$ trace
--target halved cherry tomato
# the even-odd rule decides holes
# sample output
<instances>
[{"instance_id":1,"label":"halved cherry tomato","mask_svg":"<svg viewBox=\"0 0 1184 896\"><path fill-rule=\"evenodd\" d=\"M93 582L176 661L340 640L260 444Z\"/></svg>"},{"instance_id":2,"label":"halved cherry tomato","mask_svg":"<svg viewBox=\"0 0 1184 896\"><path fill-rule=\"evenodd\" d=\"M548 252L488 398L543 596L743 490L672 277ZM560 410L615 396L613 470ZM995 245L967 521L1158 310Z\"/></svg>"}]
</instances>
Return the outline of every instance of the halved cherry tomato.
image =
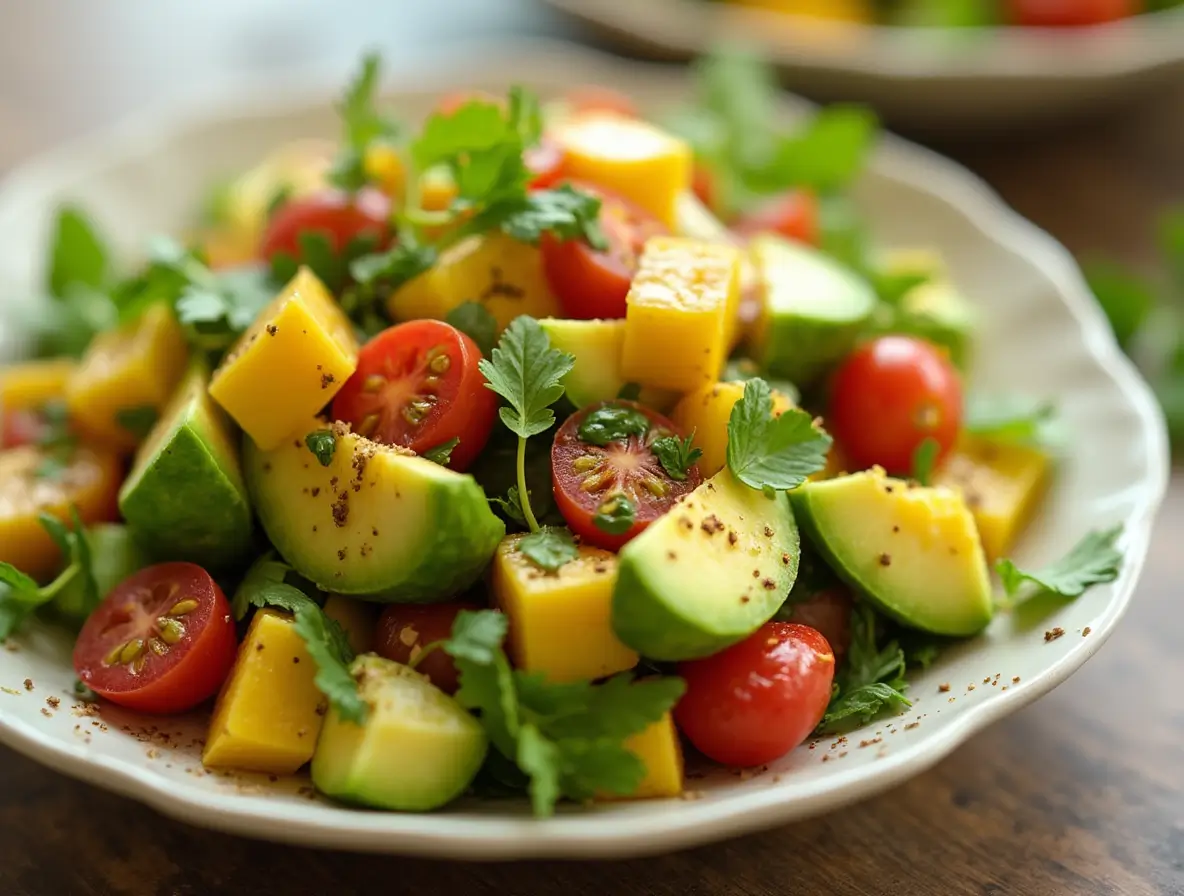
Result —
<instances>
[{"instance_id":1,"label":"halved cherry tomato","mask_svg":"<svg viewBox=\"0 0 1184 896\"><path fill-rule=\"evenodd\" d=\"M682 435L671 420L635 402L617 400L588 406L569 417L556 434L551 453L553 486L557 507L572 530L587 543L609 550L617 550L674 506L676 500L699 485L702 475L693 463L682 480L671 478L653 451L653 443L661 438ZM609 439L604 436L626 432L623 437ZM595 428L606 426L598 436Z\"/></svg>"},{"instance_id":2,"label":"halved cherry tomato","mask_svg":"<svg viewBox=\"0 0 1184 896\"><path fill-rule=\"evenodd\" d=\"M633 99L625 94L607 87L592 85L586 85L569 90L566 95L566 101L572 113L579 114L595 111L600 112L612 112L623 116L635 118L639 117L639 111Z\"/></svg>"},{"instance_id":3,"label":"halved cherry tomato","mask_svg":"<svg viewBox=\"0 0 1184 896\"><path fill-rule=\"evenodd\" d=\"M731 226L734 231L745 237L752 237L762 233L774 233L794 240L812 245L819 244L819 212L817 199L813 193L805 190L790 190L765 200L753 209L741 215Z\"/></svg>"},{"instance_id":4,"label":"halved cherry tomato","mask_svg":"<svg viewBox=\"0 0 1184 896\"><path fill-rule=\"evenodd\" d=\"M1008 0L1009 19L1016 24L1027 26L1089 26L1114 21L1141 13L1143 5L1139 0Z\"/></svg>"},{"instance_id":5,"label":"halved cherry tomato","mask_svg":"<svg viewBox=\"0 0 1184 896\"><path fill-rule=\"evenodd\" d=\"M471 338L445 322L427 319L397 325L377 334L360 352L357 370L336 396L332 408L334 418L351 423L355 432L376 441L406 447L421 454L454 438L461 440L451 453L450 468L461 472L468 467L486 444L497 415L497 397L484 385L485 381L477 366L482 354Z\"/></svg>"},{"instance_id":6,"label":"halved cherry tomato","mask_svg":"<svg viewBox=\"0 0 1184 896\"><path fill-rule=\"evenodd\" d=\"M801 743L819 725L830 699L835 662L829 643L816 629L793 623L768 622L748 638L708 658L680 663L679 674L686 680L686 691L673 711L676 724L698 750L715 761L730 766L751 767L774 761Z\"/></svg>"},{"instance_id":7,"label":"halved cherry tomato","mask_svg":"<svg viewBox=\"0 0 1184 896\"><path fill-rule=\"evenodd\" d=\"M833 384L829 414L826 419L846 458L858 469L878 464L892 473L907 475L912 471L915 452L928 437L936 440L938 462L950 451L959 432L962 415L962 390L957 372L943 351L923 340L896 334L874 339L857 348L838 369Z\"/></svg>"},{"instance_id":8,"label":"halved cherry tomato","mask_svg":"<svg viewBox=\"0 0 1184 896\"><path fill-rule=\"evenodd\" d=\"M431 605L391 604L384 609L379 620L374 650L380 655L406 665L414 661L425 646L449 637L457 615L464 610L477 611L483 609L478 604L454 602ZM425 655L415 669L428 676L434 685L450 695L458 690L458 672L451 657L441 649L437 648Z\"/></svg>"},{"instance_id":9,"label":"halved cherry tomato","mask_svg":"<svg viewBox=\"0 0 1184 896\"><path fill-rule=\"evenodd\" d=\"M222 591L205 570L191 563L164 563L144 569L118 584L89 617L78 636L73 655L74 669L83 684L115 703L147 713L179 713L192 708L215 694L232 669L237 648L232 610Z\"/></svg>"},{"instance_id":10,"label":"halved cherry tomato","mask_svg":"<svg viewBox=\"0 0 1184 896\"><path fill-rule=\"evenodd\" d=\"M544 135L538 144L526 149L523 155L523 162L534 176L527 186L531 189L544 189L555 185L562 176L565 158L563 149L558 142Z\"/></svg>"},{"instance_id":11,"label":"halved cherry tomato","mask_svg":"<svg viewBox=\"0 0 1184 896\"><path fill-rule=\"evenodd\" d=\"M560 302L567 317L575 319L624 318L626 313L626 297L645 242L652 236L669 234L668 228L654 216L615 193L581 182L572 185L601 199L599 222L608 244L607 251L597 251L582 240L560 241L545 233L541 243L543 267L549 284Z\"/></svg>"},{"instance_id":12,"label":"halved cherry tomato","mask_svg":"<svg viewBox=\"0 0 1184 896\"><path fill-rule=\"evenodd\" d=\"M261 242L259 256L269 261L277 253L284 252L300 262L303 256L298 237L305 232L318 232L326 235L334 251L341 252L354 238L365 235L374 238L379 249L389 243L391 204L389 197L374 188L366 188L351 196L339 190L324 190L294 199L280 207L270 220Z\"/></svg>"},{"instance_id":13,"label":"halved cherry tomato","mask_svg":"<svg viewBox=\"0 0 1184 896\"><path fill-rule=\"evenodd\" d=\"M40 414L33 410L25 409L16 409L0 413L0 448L5 449L38 444L49 431L49 427Z\"/></svg>"}]
</instances>

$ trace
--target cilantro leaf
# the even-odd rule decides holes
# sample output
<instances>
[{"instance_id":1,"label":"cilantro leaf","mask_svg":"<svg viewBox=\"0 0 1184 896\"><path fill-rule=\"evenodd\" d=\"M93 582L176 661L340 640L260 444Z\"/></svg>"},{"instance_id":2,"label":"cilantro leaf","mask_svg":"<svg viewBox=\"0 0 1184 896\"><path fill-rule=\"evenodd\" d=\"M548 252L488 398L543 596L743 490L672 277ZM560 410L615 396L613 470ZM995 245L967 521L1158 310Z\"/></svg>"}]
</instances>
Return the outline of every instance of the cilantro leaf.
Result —
<instances>
[{"instance_id":1,"label":"cilantro leaf","mask_svg":"<svg viewBox=\"0 0 1184 896\"><path fill-rule=\"evenodd\" d=\"M1056 404L1021 396L975 394L967 403L965 415L964 428L968 432L1004 441L1023 443L1048 443L1053 441L1050 425L1056 416Z\"/></svg>"},{"instance_id":2,"label":"cilantro leaf","mask_svg":"<svg viewBox=\"0 0 1184 896\"><path fill-rule=\"evenodd\" d=\"M109 272L109 251L90 219L77 206L65 205L58 210L51 239L50 260L46 285L51 295L64 299L69 288L76 285L102 290L106 284Z\"/></svg>"},{"instance_id":3,"label":"cilantro leaf","mask_svg":"<svg viewBox=\"0 0 1184 896\"><path fill-rule=\"evenodd\" d=\"M516 758L518 766L530 779L529 790L534 815L541 817L549 815L562 793L560 783L560 751L556 744L544 737L535 724L525 723L519 732Z\"/></svg>"},{"instance_id":4,"label":"cilantro leaf","mask_svg":"<svg viewBox=\"0 0 1184 896\"><path fill-rule=\"evenodd\" d=\"M865 723L887 711L900 711L912 705L904 693L907 688L905 677L907 665L904 651L895 639L880 644L878 621L875 611L865 602L855 603L851 617L851 640L845 665L836 679L834 692L818 731L828 731L853 719Z\"/></svg>"},{"instance_id":5,"label":"cilantro leaf","mask_svg":"<svg viewBox=\"0 0 1184 896\"><path fill-rule=\"evenodd\" d=\"M274 252L269 261L271 279L284 284L293 278L301 265L307 266L322 282L332 294L341 294L349 284L354 265L360 260L368 258L372 255L377 244L377 236L372 233L361 233L351 238L340 250L327 233L320 230L302 230L295 236L299 251L296 256L284 251ZM396 247L390 253L406 254L406 250Z\"/></svg>"},{"instance_id":6,"label":"cilantro leaf","mask_svg":"<svg viewBox=\"0 0 1184 896\"><path fill-rule=\"evenodd\" d=\"M598 506L597 512L593 518L594 525L603 532L614 535L623 535L633 527L636 516L636 507L632 501L623 494L616 494L611 496Z\"/></svg>"},{"instance_id":7,"label":"cilantro leaf","mask_svg":"<svg viewBox=\"0 0 1184 896\"><path fill-rule=\"evenodd\" d=\"M245 613L247 606L280 608L294 615L294 629L304 642L309 654L318 667L314 683L344 720L364 724L369 708L359 694L357 684L348 668L355 655L339 623L325 615L319 604L298 588L285 581L292 568L268 554L252 566L235 596L234 603L236 614Z\"/></svg>"},{"instance_id":8,"label":"cilantro leaf","mask_svg":"<svg viewBox=\"0 0 1184 896\"><path fill-rule=\"evenodd\" d=\"M929 486L940 445L934 437L927 437L919 443L912 456L912 478L922 486Z\"/></svg>"},{"instance_id":9,"label":"cilantro leaf","mask_svg":"<svg viewBox=\"0 0 1184 896\"><path fill-rule=\"evenodd\" d=\"M374 141L395 139L401 129L397 121L387 115L380 113L376 107L376 95L379 84L381 61L379 54L371 52L365 55L359 72L349 84L342 101L337 108L342 121L344 133L341 148L330 168L328 179L334 185L349 192L356 192L368 183L365 167L365 152Z\"/></svg>"},{"instance_id":10,"label":"cilantro leaf","mask_svg":"<svg viewBox=\"0 0 1184 896\"><path fill-rule=\"evenodd\" d=\"M477 344L484 357L489 358L497 337L498 322L484 305L475 301L468 301L454 308L446 316L445 321L467 335Z\"/></svg>"},{"instance_id":11,"label":"cilantro leaf","mask_svg":"<svg viewBox=\"0 0 1184 896\"><path fill-rule=\"evenodd\" d=\"M568 183L553 189L532 191L519 196L508 197L489 205L462 226L454 239L496 229L521 242L537 244L545 232L561 241L582 240L597 250L605 250L608 245L599 222L601 202L599 197L577 190Z\"/></svg>"},{"instance_id":12,"label":"cilantro leaf","mask_svg":"<svg viewBox=\"0 0 1184 896\"><path fill-rule=\"evenodd\" d=\"M830 436L816 427L810 415L795 407L775 418L769 385L759 377L746 381L743 396L732 409L728 425L727 461L729 469L739 479L752 488L786 490L800 486L808 476L825 467L827 453L832 443Z\"/></svg>"},{"instance_id":13,"label":"cilantro leaf","mask_svg":"<svg viewBox=\"0 0 1184 896\"><path fill-rule=\"evenodd\" d=\"M455 658L465 658L477 663L489 664L494 661L496 651L500 649L508 630L508 620L503 613L495 611L480 611L464 610L459 613L454 621L450 638L445 642L444 650Z\"/></svg>"},{"instance_id":14,"label":"cilantro leaf","mask_svg":"<svg viewBox=\"0 0 1184 896\"><path fill-rule=\"evenodd\" d=\"M459 438L455 437L424 451L421 456L426 459L443 466L449 466L452 452L460 442Z\"/></svg>"},{"instance_id":15,"label":"cilantro leaf","mask_svg":"<svg viewBox=\"0 0 1184 896\"><path fill-rule=\"evenodd\" d=\"M911 704L900 691L888 684L881 682L874 682L843 691L828 706L822 723L823 729L828 729L836 723L856 717L860 724L865 724L887 710L899 711L908 708Z\"/></svg>"},{"instance_id":16,"label":"cilantro leaf","mask_svg":"<svg viewBox=\"0 0 1184 896\"><path fill-rule=\"evenodd\" d=\"M775 192L793 187L806 187L820 194L837 192L849 185L864 167L878 132L878 119L868 107L849 105L831 105L820 110L801 132L783 137L768 166L753 175L751 180L761 192Z\"/></svg>"},{"instance_id":17,"label":"cilantro leaf","mask_svg":"<svg viewBox=\"0 0 1184 896\"><path fill-rule=\"evenodd\" d=\"M150 405L141 405L132 407L122 408L116 412L115 418L118 425L140 439L145 438L156 423L159 417L157 409Z\"/></svg>"},{"instance_id":18,"label":"cilantro leaf","mask_svg":"<svg viewBox=\"0 0 1184 896\"><path fill-rule=\"evenodd\" d=\"M549 339L535 319L524 315L515 319L502 335L490 358L479 361L479 368L487 381L486 386L505 399L511 407L501 407L500 416L506 427L523 439L546 431L556 421L551 406L565 393L561 379L573 368L575 358L570 354L551 348Z\"/></svg>"},{"instance_id":19,"label":"cilantro leaf","mask_svg":"<svg viewBox=\"0 0 1184 896\"><path fill-rule=\"evenodd\" d=\"M91 609L99 603L100 597L95 579L89 545L86 539L83 525L76 508L71 507L72 529L56 518L45 514L38 515L39 522L62 552L67 565L56 578L44 586L39 586L35 580L8 563L0 562L0 640L11 636L31 612L39 607L49 603L67 588L81 590L80 605Z\"/></svg>"},{"instance_id":20,"label":"cilantro leaf","mask_svg":"<svg viewBox=\"0 0 1184 896\"><path fill-rule=\"evenodd\" d=\"M670 436L655 440L651 447L666 473L673 479L680 481L685 481L689 470L703 454L702 450L692 446L695 433L693 432L684 439L680 439L676 436Z\"/></svg>"},{"instance_id":21,"label":"cilantro leaf","mask_svg":"<svg viewBox=\"0 0 1184 896\"><path fill-rule=\"evenodd\" d=\"M489 502L503 512L506 517L519 524L525 526L527 522L522 506L517 487L512 485L508 490L505 498L494 497L488 499Z\"/></svg>"},{"instance_id":22,"label":"cilantro leaf","mask_svg":"<svg viewBox=\"0 0 1184 896\"><path fill-rule=\"evenodd\" d=\"M322 429L309 433L305 439L305 444L323 467L328 467L332 462L336 448L336 437L332 429Z\"/></svg>"},{"instance_id":23,"label":"cilantro leaf","mask_svg":"<svg viewBox=\"0 0 1184 896\"><path fill-rule=\"evenodd\" d=\"M607 404L591 411L581 421L578 431L579 438L591 444L603 446L616 441L626 441L630 435L642 439L650 430L650 420L644 413L634 407L612 404Z\"/></svg>"},{"instance_id":24,"label":"cilantro leaf","mask_svg":"<svg viewBox=\"0 0 1184 896\"><path fill-rule=\"evenodd\" d=\"M517 543L518 550L538 567L548 572L555 572L566 563L577 558L579 553L572 535L567 529L548 526L543 527L524 536Z\"/></svg>"},{"instance_id":25,"label":"cilantro leaf","mask_svg":"<svg viewBox=\"0 0 1184 896\"><path fill-rule=\"evenodd\" d=\"M1034 571L1021 570L1012 560L1005 558L998 561L996 568L1008 597L1013 605L1041 593L1050 593L1069 598L1078 597L1092 585L1110 582L1117 578L1123 562L1122 552L1115 546L1124 528L1120 524L1105 530L1094 530L1081 539L1064 557L1052 564ZM1034 587L1023 590L1025 583Z\"/></svg>"}]
</instances>

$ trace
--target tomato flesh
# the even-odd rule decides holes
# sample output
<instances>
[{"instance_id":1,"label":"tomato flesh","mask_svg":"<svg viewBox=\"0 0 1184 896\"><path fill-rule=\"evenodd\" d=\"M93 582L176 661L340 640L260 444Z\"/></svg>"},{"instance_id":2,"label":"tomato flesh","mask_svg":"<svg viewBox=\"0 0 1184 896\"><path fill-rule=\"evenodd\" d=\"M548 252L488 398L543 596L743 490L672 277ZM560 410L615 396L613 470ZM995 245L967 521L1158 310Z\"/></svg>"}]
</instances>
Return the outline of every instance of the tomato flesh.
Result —
<instances>
[{"instance_id":1,"label":"tomato flesh","mask_svg":"<svg viewBox=\"0 0 1184 896\"><path fill-rule=\"evenodd\" d=\"M560 241L546 234L541 241L544 272L567 317L574 319L625 318L627 294L645 243L650 237L669 233L668 228L655 217L619 195L585 183L574 183L573 187L601 198L599 221L608 245L605 251L594 249L582 240Z\"/></svg>"},{"instance_id":2,"label":"tomato flesh","mask_svg":"<svg viewBox=\"0 0 1184 896\"><path fill-rule=\"evenodd\" d=\"M390 239L391 200L384 193L372 188L365 188L353 196L338 190L323 190L291 201L280 207L270 220L261 242L259 256L269 261L279 253L287 254L299 262L304 260L299 238L302 233L313 232L324 235L335 252L342 252L354 238L367 237L374 239L376 248L385 248Z\"/></svg>"},{"instance_id":3,"label":"tomato flesh","mask_svg":"<svg viewBox=\"0 0 1184 896\"><path fill-rule=\"evenodd\" d=\"M1009 0L1008 6L1011 21L1019 25L1040 27L1083 26L1102 24L1135 15L1142 11L1142 3L1137 0Z\"/></svg>"},{"instance_id":4,"label":"tomato flesh","mask_svg":"<svg viewBox=\"0 0 1184 896\"><path fill-rule=\"evenodd\" d=\"M891 473L910 475L917 450L928 437L937 442L937 462L951 451L962 422L962 391L958 374L945 353L928 342L911 337L892 335L874 339L857 348L844 362L835 374L827 424L847 459L859 469L878 464Z\"/></svg>"},{"instance_id":5,"label":"tomato flesh","mask_svg":"<svg viewBox=\"0 0 1184 896\"><path fill-rule=\"evenodd\" d=\"M813 193L803 190L790 190L766 200L750 211L741 215L732 226L733 230L742 236L750 238L761 233L774 233L802 243L818 245L820 240L818 200Z\"/></svg>"},{"instance_id":6,"label":"tomato flesh","mask_svg":"<svg viewBox=\"0 0 1184 896\"><path fill-rule=\"evenodd\" d=\"M691 465L684 480L673 479L662 466L652 448L654 441L667 436L682 436L675 424L665 417L634 402L619 400L589 406L573 414L557 432L551 453L553 486L557 506L569 526L584 542L609 550L618 550L675 505L677 500L701 484L701 475L696 465ZM648 425L647 431L601 445L588 442L580 435L581 427L589 415L602 408L631 409L644 417ZM634 507L634 520L624 532L609 532L596 523L597 515L611 512L622 496Z\"/></svg>"},{"instance_id":7,"label":"tomato flesh","mask_svg":"<svg viewBox=\"0 0 1184 896\"><path fill-rule=\"evenodd\" d=\"M331 408L334 418L352 424L354 431L375 441L406 447L420 454L456 438L460 441L452 451L449 468L462 472L473 462L489 438L497 413L497 396L484 386L484 378L477 366L482 354L471 338L445 322L425 319L397 325L377 334L360 352L357 370L337 395Z\"/></svg>"},{"instance_id":8,"label":"tomato flesh","mask_svg":"<svg viewBox=\"0 0 1184 896\"><path fill-rule=\"evenodd\" d=\"M830 699L836 660L826 639L812 627L792 623L768 622L748 638L710 657L679 664L679 674L686 682L687 690L674 709L674 719L682 732L700 752L718 763L747 768L772 762L803 742L821 721Z\"/></svg>"},{"instance_id":9,"label":"tomato flesh","mask_svg":"<svg viewBox=\"0 0 1184 896\"><path fill-rule=\"evenodd\" d=\"M477 611L483 608L476 604L459 602L430 605L409 605L391 604L384 609L378 623L375 651L381 656L406 665L412 664L427 645L449 638L456 616L463 610ZM440 648L428 652L416 666L416 670L428 676L434 685L449 694L454 694L459 688L458 672L451 657Z\"/></svg>"},{"instance_id":10,"label":"tomato flesh","mask_svg":"<svg viewBox=\"0 0 1184 896\"><path fill-rule=\"evenodd\" d=\"M147 713L178 713L192 708L215 694L232 669L237 647L231 606L218 586L201 567L188 563L164 563L141 570L114 588L87 620L76 641L73 658L76 673L83 684L115 703Z\"/></svg>"}]
</instances>

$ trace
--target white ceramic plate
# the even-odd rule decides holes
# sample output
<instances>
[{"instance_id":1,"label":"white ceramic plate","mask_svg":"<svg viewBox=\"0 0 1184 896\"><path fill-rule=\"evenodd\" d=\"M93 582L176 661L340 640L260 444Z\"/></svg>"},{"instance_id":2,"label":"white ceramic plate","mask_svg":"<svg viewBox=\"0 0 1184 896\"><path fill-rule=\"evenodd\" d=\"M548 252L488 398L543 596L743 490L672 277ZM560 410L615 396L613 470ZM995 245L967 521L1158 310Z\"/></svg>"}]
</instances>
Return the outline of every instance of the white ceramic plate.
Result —
<instances>
[{"instance_id":1,"label":"white ceramic plate","mask_svg":"<svg viewBox=\"0 0 1184 896\"><path fill-rule=\"evenodd\" d=\"M1110 105L1138 90L1184 72L1184 8L1139 16L1106 27L1090 29L1037 29L1012 27L957 29L818 23L776 12L702 0L545 0L548 4L588 26L606 38L643 55L682 59L703 54L722 41L739 41L755 46L785 74L788 87L825 100L860 100L875 103L895 124L954 134L1041 121L1089 108Z\"/></svg>"},{"instance_id":2,"label":"white ceramic plate","mask_svg":"<svg viewBox=\"0 0 1184 896\"><path fill-rule=\"evenodd\" d=\"M1121 577L1038 621L1000 617L984 636L950 651L935 668L914 678L914 711L852 735L844 744L828 740L800 748L759 775L742 779L722 771L689 782L701 798L563 808L554 819L533 820L521 803L471 801L430 816L349 810L314 797L306 781L205 773L199 760L204 718L153 720L105 706L93 716L73 703L69 638L46 627L34 626L0 659L0 741L61 771L134 797L183 820L248 835L330 847L462 857L622 856L674 849L840 808L898 783L932 765L983 727L1044 694L1078 668L1110 636L1130 598L1147 549L1153 516L1166 484L1167 462L1165 431L1150 392L1116 347L1067 251L1007 209L986 186L958 166L905 142L889 138L858 188L858 200L886 244L935 244L947 255L959 285L981 303L985 320L976 382L998 391L1036 391L1057 401L1068 424L1078 433L1055 488L1020 551L1021 559L1038 563L1060 556L1087 528L1125 520L1126 561ZM167 107L47 155L14 172L0 189L0 296L34 291L54 201L77 199L132 249L144 236L181 227L211 178L252 162L281 141L336 132L329 91L289 84L245 85ZM596 81L627 90L654 106L677 99L686 90L682 75L637 64L627 65L570 46L530 44L499 51L443 53L434 73L397 71L395 97L410 111L424 109L432 92L476 83L495 90L519 81L550 92ZM1065 636L1045 644L1044 631L1061 626ZM802 114L806 105L786 99L786 114Z\"/></svg>"}]
</instances>

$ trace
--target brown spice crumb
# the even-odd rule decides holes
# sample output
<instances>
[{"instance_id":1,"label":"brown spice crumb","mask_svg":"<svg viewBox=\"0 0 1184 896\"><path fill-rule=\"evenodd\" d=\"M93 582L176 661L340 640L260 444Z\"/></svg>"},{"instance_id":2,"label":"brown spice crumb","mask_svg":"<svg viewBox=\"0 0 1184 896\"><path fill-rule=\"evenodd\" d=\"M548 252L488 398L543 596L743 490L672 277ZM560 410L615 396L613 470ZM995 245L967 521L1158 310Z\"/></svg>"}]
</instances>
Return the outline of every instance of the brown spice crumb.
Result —
<instances>
[{"instance_id":1,"label":"brown spice crumb","mask_svg":"<svg viewBox=\"0 0 1184 896\"><path fill-rule=\"evenodd\" d=\"M726 528L721 520L714 514L709 514L701 523L700 528L710 536L722 531Z\"/></svg>"},{"instance_id":2,"label":"brown spice crumb","mask_svg":"<svg viewBox=\"0 0 1184 896\"><path fill-rule=\"evenodd\" d=\"M898 525L893 525L892 530L893 533L899 533L900 531L900 526Z\"/></svg>"},{"instance_id":3,"label":"brown spice crumb","mask_svg":"<svg viewBox=\"0 0 1184 896\"><path fill-rule=\"evenodd\" d=\"M335 382L335 376L330 373L324 373L321 377L321 388L326 389Z\"/></svg>"},{"instance_id":4,"label":"brown spice crumb","mask_svg":"<svg viewBox=\"0 0 1184 896\"><path fill-rule=\"evenodd\" d=\"M861 748L865 748L882 742L882 737L876 737L874 738L860 741L859 746Z\"/></svg>"},{"instance_id":5,"label":"brown spice crumb","mask_svg":"<svg viewBox=\"0 0 1184 896\"><path fill-rule=\"evenodd\" d=\"M687 531L693 531L694 525L691 519L685 515L680 517L678 521L680 526Z\"/></svg>"},{"instance_id":6,"label":"brown spice crumb","mask_svg":"<svg viewBox=\"0 0 1184 896\"><path fill-rule=\"evenodd\" d=\"M735 531L729 531L728 536L728 541L729 545L734 546L738 543L738 538Z\"/></svg>"},{"instance_id":7,"label":"brown spice crumb","mask_svg":"<svg viewBox=\"0 0 1184 896\"><path fill-rule=\"evenodd\" d=\"M760 570L755 568L752 572L752 577L755 578L759 578L760 576Z\"/></svg>"},{"instance_id":8,"label":"brown spice crumb","mask_svg":"<svg viewBox=\"0 0 1184 896\"><path fill-rule=\"evenodd\" d=\"M349 515L349 501L348 492L344 491L338 494L337 498L331 506L331 512L333 520L336 526L340 528L345 526Z\"/></svg>"},{"instance_id":9,"label":"brown spice crumb","mask_svg":"<svg viewBox=\"0 0 1184 896\"><path fill-rule=\"evenodd\" d=\"M915 721L910 723L909 723L904 726L904 730L911 730L919 727L920 723Z\"/></svg>"},{"instance_id":10,"label":"brown spice crumb","mask_svg":"<svg viewBox=\"0 0 1184 896\"><path fill-rule=\"evenodd\" d=\"M948 692L950 689L949 683L943 683L938 686L939 692L944 693Z\"/></svg>"},{"instance_id":11,"label":"brown spice crumb","mask_svg":"<svg viewBox=\"0 0 1184 896\"><path fill-rule=\"evenodd\" d=\"M694 801L700 799L703 795L701 791L693 790L684 790L680 795L680 799L687 801Z\"/></svg>"},{"instance_id":12,"label":"brown spice crumb","mask_svg":"<svg viewBox=\"0 0 1184 896\"><path fill-rule=\"evenodd\" d=\"M838 758L844 758L848 755L848 751L844 751L838 754Z\"/></svg>"},{"instance_id":13,"label":"brown spice crumb","mask_svg":"<svg viewBox=\"0 0 1184 896\"><path fill-rule=\"evenodd\" d=\"M310 492L311 496L315 498L319 495L320 491L320 486L316 487L313 487Z\"/></svg>"},{"instance_id":14,"label":"brown spice crumb","mask_svg":"<svg viewBox=\"0 0 1184 896\"><path fill-rule=\"evenodd\" d=\"M33 691L34 687L33 681L29 678L25 678L23 682L24 689L27 691Z\"/></svg>"},{"instance_id":15,"label":"brown spice crumb","mask_svg":"<svg viewBox=\"0 0 1184 896\"><path fill-rule=\"evenodd\" d=\"M740 596L740 604L746 604L750 602L750 598L747 594Z\"/></svg>"},{"instance_id":16,"label":"brown spice crumb","mask_svg":"<svg viewBox=\"0 0 1184 896\"><path fill-rule=\"evenodd\" d=\"M824 754L821 761L824 762L828 762L831 758L829 754Z\"/></svg>"},{"instance_id":17,"label":"brown spice crumb","mask_svg":"<svg viewBox=\"0 0 1184 896\"><path fill-rule=\"evenodd\" d=\"M1086 625L1082 632L1082 636L1085 637L1091 634L1092 628Z\"/></svg>"},{"instance_id":18,"label":"brown spice crumb","mask_svg":"<svg viewBox=\"0 0 1184 896\"><path fill-rule=\"evenodd\" d=\"M672 561L677 559L677 555L675 551L671 550L667 550L667 559Z\"/></svg>"},{"instance_id":19,"label":"brown spice crumb","mask_svg":"<svg viewBox=\"0 0 1184 896\"><path fill-rule=\"evenodd\" d=\"M257 652L265 649L265 644L261 642L256 644L255 649Z\"/></svg>"},{"instance_id":20,"label":"brown spice crumb","mask_svg":"<svg viewBox=\"0 0 1184 896\"><path fill-rule=\"evenodd\" d=\"M984 678L982 681L983 684L987 684L991 681L989 676Z\"/></svg>"},{"instance_id":21,"label":"brown spice crumb","mask_svg":"<svg viewBox=\"0 0 1184 896\"><path fill-rule=\"evenodd\" d=\"M783 553L781 558L783 565L790 565L791 561L791 556L787 553Z\"/></svg>"},{"instance_id":22,"label":"brown spice crumb","mask_svg":"<svg viewBox=\"0 0 1184 896\"><path fill-rule=\"evenodd\" d=\"M1004 685L1001 689L1001 691L1005 691L1008 690L1008 686Z\"/></svg>"},{"instance_id":23,"label":"brown spice crumb","mask_svg":"<svg viewBox=\"0 0 1184 896\"><path fill-rule=\"evenodd\" d=\"M1054 628L1044 633L1044 639L1046 643L1057 639L1064 635L1064 629L1060 627L1054 627Z\"/></svg>"},{"instance_id":24,"label":"brown spice crumb","mask_svg":"<svg viewBox=\"0 0 1184 896\"><path fill-rule=\"evenodd\" d=\"M887 567L891 565L891 556L886 553L881 553L878 558L879 564L884 567Z\"/></svg>"},{"instance_id":25,"label":"brown spice crumb","mask_svg":"<svg viewBox=\"0 0 1184 896\"><path fill-rule=\"evenodd\" d=\"M294 656L292 659L293 664L298 664L300 663L300 659L298 656Z\"/></svg>"},{"instance_id":26,"label":"brown spice crumb","mask_svg":"<svg viewBox=\"0 0 1184 896\"><path fill-rule=\"evenodd\" d=\"M974 691L976 686L972 683L967 686L967 690L970 691Z\"/></svg>"},{"instance_id":27,"label":"brown spice crumb","mask_svg":"<svg viewBox=\"0 0 1184 896\"><path fill-rule=\"evenodd\" d=\"M40 710L40 713L47 718L52 718L53 714L46 708L42 707Z\"/></svg>"},{"instance_id":28,"label":"brown spice crumb","mask_svg":"<svg viewBox=\"0 0 1184 896\"><path fill-rule=\"evenodd\" d=\"M337 551L338 560L342 561L346 558L347 552L347 548L342 548Z\"/></svg>"},{"instance_id":29,"label":"brown spice crumb","mask_svg":"<svg viewBox=\"0 0 1184 896\"><path fill-rule=\"evenodd\" d=\"M278 331L278 327L274 325L267 325L266 330L269 335L274 337Z\"/></svg>"},{"instance_id":30,"label":"brown spice crumb","mask_svg":"<svg viewBox=\"0 0 1184 896\"><path fill-rule=\"evenodd\" d=\"M764 535L769 538L773 537L775 533L773 529L769 526L765 526L763 530Z\"/></svg>"},{"instance_id":31,"label":"brown spice crumb","mask_svg":"<svg viewBox=\"0 0 1184 896\"><path fill-rule=\"evenodd\" d=\"M774 580L767 578L762 581L762 586L765 590L770 591L775 590L777 586Z\"/></svg>"},{"instance_id":32,"label":"brown spice crumb","mask_svg":"<svg viewBox=\"0 0 1184 896\"><path fill-rule=\"evenodd\" d=\"M46 699L47 705L52 708L57 709L60 705L60 699L55 696L51 696Z\"/></svg>"}]
</instances>

